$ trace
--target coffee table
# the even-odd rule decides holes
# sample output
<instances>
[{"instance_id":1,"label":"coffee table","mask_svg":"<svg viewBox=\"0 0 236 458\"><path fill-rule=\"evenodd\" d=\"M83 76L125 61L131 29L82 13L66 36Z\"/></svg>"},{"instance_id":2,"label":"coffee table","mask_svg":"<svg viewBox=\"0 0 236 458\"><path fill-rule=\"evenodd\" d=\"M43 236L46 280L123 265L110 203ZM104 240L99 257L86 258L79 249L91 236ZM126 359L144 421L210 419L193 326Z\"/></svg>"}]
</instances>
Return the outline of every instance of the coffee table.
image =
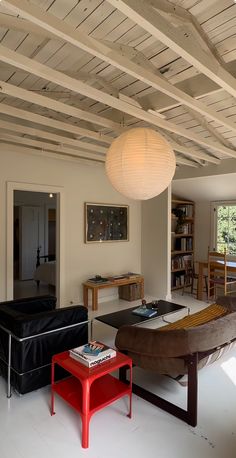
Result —
<instances>
[{"instance_id":1,"label":"coffee table","mask_svg":"<svg viewBox=\"0 0 236 458\"><path fill-rule=\"evenodd\" d=\"M145 322L149 321L149 322L172 313L177 312L183 309L188 310L187 307L174 303L162 300L158 300L157 315L151 318L147 317L139 316L132 313L132 310L136 309L139 306L137 305L134 307L107 314L93 318L103 323L111 326L117 329L124 325L138 325Z\"/></svg>"}]
</instances>

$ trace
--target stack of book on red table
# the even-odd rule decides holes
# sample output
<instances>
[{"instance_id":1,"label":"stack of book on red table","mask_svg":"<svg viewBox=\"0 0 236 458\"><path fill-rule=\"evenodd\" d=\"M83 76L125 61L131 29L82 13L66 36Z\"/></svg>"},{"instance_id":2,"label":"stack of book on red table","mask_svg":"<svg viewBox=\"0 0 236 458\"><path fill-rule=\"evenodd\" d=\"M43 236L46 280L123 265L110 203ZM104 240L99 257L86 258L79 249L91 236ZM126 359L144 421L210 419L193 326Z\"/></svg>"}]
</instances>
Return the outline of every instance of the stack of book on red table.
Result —
<instances>
[{"instance_id":1,"label":"stack of book on red table","mask_svg":"<svg viewBox=\"0 0 236 458\"><path fill-rule=\"evenodd\" d=\"M116 356L116 351L102 343L95 341L91 341L86 344L75 348L69 351L70 356L81 363L90 368L108 360Z\"/></svg>"}]
</instances>

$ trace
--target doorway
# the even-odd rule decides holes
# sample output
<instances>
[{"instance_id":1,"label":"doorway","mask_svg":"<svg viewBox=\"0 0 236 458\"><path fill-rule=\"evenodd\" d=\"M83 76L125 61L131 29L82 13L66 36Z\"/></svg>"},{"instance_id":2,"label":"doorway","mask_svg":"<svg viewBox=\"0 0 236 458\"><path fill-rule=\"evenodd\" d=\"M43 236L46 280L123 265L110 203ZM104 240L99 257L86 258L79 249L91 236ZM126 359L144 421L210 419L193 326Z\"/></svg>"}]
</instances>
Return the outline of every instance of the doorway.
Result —
<instances>
[{"instance_id":1,"label":"doorway","mask_svg":"<svg viewBox=\"0 0 236 458\"><path fill-rule=\"evenodd\" d=\"M57 298L57 308L65 303L64 294L64 224L62 224L64 212L64 191L61 187L15 182L7 182L7 228L6 251L6 301L23 295L15 290L14 283L17 278L26 285L28 281L34 283L34 293L30 287L28 292L25 286L23 296L27 297L35 294L37 285L32 272L36 270L37 252L40 257L40 265L50 254L50 261L54 255L56 263L55 270L55 283L53 291ZM20 207L25 207L23 211L23 221L29 219L33 220L34 227L32 231L36 240L32 248L32 242L27 241L29 246L27 252L27 261L25 261L25 256L21 251L20 245L24 236L24 232L21 219L21 211ZM41 202L31 202L32 195L45 198L45 194L49 200L42 208ZM48 285L45 285L46 281L41 283L40 295L48 292ZM42 212L44 212L44 217L45 221L52 219L49 223L42 225L39 220L42 220ZM20 195L14 193L20 191L25 193ZM54 230L55 236L53 241L52 235ZM14 200L16 195L18 201ZM51 204L54 198L54 205ZM25 197L30 200L25 201ZM50 248L50 253L46 251ZM29 272L31 268L31 275Z\"/></svg>"},{"instance_id":2,"label":"doorway","mask_svg":"<svg viewBox=\"0 0 236 458\"><path fill-rule=\"evenodd\" d=\"M14 279L13 298L16 299L26 297L48 294L55 295L56 285L56 216L57 194L14 190L14 208L13 241L14 271Z\"/></svg>"}]
</instances>

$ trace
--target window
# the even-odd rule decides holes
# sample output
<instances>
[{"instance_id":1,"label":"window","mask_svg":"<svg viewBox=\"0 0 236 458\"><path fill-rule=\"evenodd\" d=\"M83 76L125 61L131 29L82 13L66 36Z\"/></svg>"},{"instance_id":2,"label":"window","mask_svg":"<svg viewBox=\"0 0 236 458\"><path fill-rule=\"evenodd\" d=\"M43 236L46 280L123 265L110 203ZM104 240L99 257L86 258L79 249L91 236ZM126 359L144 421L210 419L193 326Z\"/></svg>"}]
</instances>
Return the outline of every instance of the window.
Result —
<instances>
[{"instance_id":1,"label":"window","mask_svg":"<svg viewBox=\"0 0 236 458\"><path fill-rule=\"evenodd\" d=\"M214 248L219 252L223 252L226 248L226 253L230 255L236 256L236 202L231 202L223 203L225 202L214 203L214 227L215 239Z\"/></svg>"}]
</instances>

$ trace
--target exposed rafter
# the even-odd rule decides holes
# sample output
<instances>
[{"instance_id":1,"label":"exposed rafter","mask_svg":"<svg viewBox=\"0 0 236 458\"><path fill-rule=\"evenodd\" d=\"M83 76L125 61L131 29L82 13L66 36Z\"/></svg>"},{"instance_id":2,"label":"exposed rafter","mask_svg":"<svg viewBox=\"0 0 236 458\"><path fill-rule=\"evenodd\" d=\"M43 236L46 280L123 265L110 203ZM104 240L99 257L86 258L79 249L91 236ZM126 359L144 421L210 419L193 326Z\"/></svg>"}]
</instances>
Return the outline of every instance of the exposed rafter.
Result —
<instances>
[{"instance_id":1,"label":"exposed rafter","mask_svg":"<svg viewBox=\"0 0 236 458\"><path fill-rule=\"evenodd\" d=\"M68 132L72 134L77 137L81 135L81 131L79 127L68 123L60 121L56 121L53 119L46 116L42 116L34 113L31 111L22 110L21 108L16 108L9 105L3 104L5 103L0 103L0 113L1 113L21 119L28 122L33 122L39 124L43 126Z\"/></svg>"},{"instance_id":2,"label":"exposed rafter","mask_svg":"<svg viewBox=\"0 0 236 458\"><path fill-rule=\"evenodd\" d=\"M16 133L25 134L55 142L59 145L64 146L75 148L78 150L80 150L98 153L105 155L107 149L99 145L95 145L91 143L84 142L60 135L38 129L33 128L24 126L20 124L12 123L4 121L0 121L0 129L10 130Z\"/></svg>"},{"instance_id":3,"label":"exposed rafter","mask_svg":"<svg viewBox=\"0 0 236 458\"><path fill-rule=\"evenodd\" d=\"M190 160L182 157L178 155L176 155L176 163L178 164L185 165L196 168L198 167L198 164L197 163Z\"/></svg>"},{"instance_id":4,"label":"exposed rafter","mask_svg":"<svg viewBox=\"0 0 236 458\"><path fill-rule=\"evenodd\" d=\"M186 109L191 115L194 119L196 119L203 128L210 133L211 136L217 140L223 145L229 148L233 148L233 145L216 130L218 129L213 128L211 124L203 117L199 114L187 107Z\"/></svg>"},{"instance_id":5,"label":"exposed rafter","mask_svg":"<svg viewBox=\"0 0 236 458\"><path fill-rule=\"evenodd\" d=\"M31 103L35 103L42 106L47 107L55 111L59 111L60 112L76 118L82 119L95 124L111 129L115 129L119 130L119 124L106 118L97 115L84 110L79 109L55 100L34 93L4 82L0 80L0 92L7 94L13 97L16 97Z\"/></svg>"},{"instance_id":6,"label":"exposed rafter","mask_svg":"<svg viewBox=\"0 0 236 458\"><path fill-rule=\"evenodd\" d=\"M13 127L9 130L15 130L15 117L23 121L28 121L32 122L55 129L66 131L68 133L75 133L77 128L69 124L58 121L53 120L45 116L37 115L31 112L13 107L2 103L0 105L0 113L2 113L12 117L12 120L8 123L8 127L5 122L5 129L11 126ZM169 136L169 141L175 151L183 154L188 157L205 161L215 164L219 164L220 160L210 155L200 151L196 151L191 148L187 148L181 145L176 141L172 140L171 136ZM46 137L43 135L45 131L20 126L18 132L31 133L35 132L35 136L36 135L43 138L49 138L48 134L50 133L46 132ZM60 137L56 134L53 139L51 136L51 139L60 143L62 142L66 144L68 143L68 138ZM88 149L92 149L95 151L96 149L93 144L89 144ZM111 144L111 137L109 137L110 141ZM91 145L94 148L90 148ZM99 145L97 149L99 151Z\"/></svg>"},{"instance_id":7,"label":"exposed rafter","mask_svg":"<svg viewBox=\"0 0 236 458\"><path fill-rule=\"evenodd\" d=\"M47 31L54 34L58 38L62 39L71 44L102 59L143 82L162 92L201 114L236 132L236 126L231 120L226 118L211 108L206 106L201 102L195 99L171 84L156 71L155 73L149 69L130 60L131 55L137 58L137 52L127 49L127 46L110 44L106 41L101 42L76 30L72 32L69 25L58 19L54 16L45 12L23 0L20 3L16 0L3 0L4 5ZM121 8L125 8L123 4L129 4L129 0L123 2L117 2L117 0L109 0L113 5L118 7L121 3ZM137 10L142 10L143 2L130 0L132 5L137 3ZM159 13L148 5L144 5L148 12L153 11L154 15ZM236 84L235 86L235 95L236 93ZM226 72L231 77L233 82L234 79Z\"/></svg>"},{"instance_id":8,"label":"exposed rafter","mask_svg":"<svg viewBox=\"0 0 236 458\"><path fill-rule=\"evenodd\" d=\"M43 39L54 38L54 35L49 32L47 32L39 27L36 28L34 25L25 20L25 19L10 15L6 14L0 13L0 26L6 29L10 28L9 29L26 33L26 34L31 33Z\"/></svg>"},{"instance_id":9,"label":"exposed rafter","mask_svg":"<svg viewBox=\"0 0 236 458\"><path fill-rule=\"evenodd\" d=\"M236 82L232 75L227 72L212 55L201 49L196 44L191 31L187 32L184 27L179 27L178 30L174 27L156 10L148 5L145 1L139 0L106 0L111 4L155 37L167 46L175 51L179 55L205 75L236 98Z\"/></svg>"},{"instance_id":10,"label":"exposed rafter","mask_svg":"<svg viewBox=\"0 0 236 458\"><path fill-rule=\"evenodd\" d=\"M145 0L145 2L155 9L159 10L160 12L165 14L167 18L174 24L178 25L183 25L191 28L191 31L195 36L198 41L200 46L207 51L210 51L217 60L223 65L223 61L220 56L218 52L207 37L203 29L192 14L188 11L179 5L175 5L167 0Z\"/></svg>"},{"instance_id":11,"label":"exposed rafter","mask_svg":"<svg viewBox=\"0 0 236 458\"><path fill-rule=\"evenodd\" d=\"M11 84L0 81L0 93L6 94L10 96L38 105L45 108L74 117L74 118L90 120L91 123L101 124L105 127L115 130L116 132L120 132L120 126L116 123L105 118L101 116L96 115L87 111L79 109L53 99L35 93L19 87L14 86ZM113 138L91 130L76 126L73 131L76 135L80 135L84 137L92 138L99 141L110 144ZM68 126L65 122L65 127L69 129L70 125Z\"/></svg>"},{"instance_id":12,"label":"exposed rafter","mask_svg":"<svg viewBox=\"0 0 236 458\"><path fill-rule=\"evenodd\" d=\"M90 86L84 83L74 79L64 74L17 53L1 45L0 46L0 60L9 64L20 68L24 70L75 92L82 94L127 114L147 122L157 127L160 127L170 132L173 132L191 140L199 144L218 152L220 151L225 154L231 157L236 157L236 151L225 147L213 141L201 137L183 128L162 119L124 101L122 101L112 96Z\"/></svg>"},{"instance_id":13,"label":"exposed rafter","mask_svg":"<svg viewBox=\"0 0 236 458\"><path fill-rule=\"evenodd\" d=\"M25 146L41 149L39 150L47 152L52 152L65 155L71 157L83 159L87 159L103 163L105 162L105 158L98 158L97 154L80 151L80 153L64 147L50 144L46 142L42 142L38 140L35 140L9 134L4 134L0 132L0 141L8 143L12 143L17 145L22 144Z\"/></svg>"},{"instance_id":14,"label":"exposed rafter","mask_svg":"<svg viewBox=\"0 0 236 458\"><path fill-rule=\"evenodd\" d=\"M129 39L120 41L114 23L122 20L121 12L113 10L115 22L111 21L108 13L113 9L108 3L103 2L105 23L109 26L106 31L96 10L92 14L97 26L92 33L85 23L81 28L69 13L68 21L60 19L57 2L52 14L37 7L40 2L8 0L0 0L5 14L0 14L0 21L6 29L23 31L23 34L12 34L12 40L6 42L10 49L0 46L0 67L3 71L2 79L14 82L14 85L2 82L0 113L4 114L5 124L0 125L2 132L1 142L25 145L28 151L40 151L41 145L57 149L49 154L61 154L61 147L69 151L68 156L79 153L85 148L88 154L105 157L107 147L119 133L132 126L155 126L167 138L175 151L178 164L201 167L212 163L218 165L223 158L236 157L235 145L236 131L234 101L228 95L216 93L225 89L203 74L197 74L197 69L187 63L183 53L178 57L169 46L162 45L148 29L146 33L139 27L130 30ZM131 19L135 19L144 5L147 12L152 12L151 32L159 16L178 35L177 48L183 38L182 31L186 33L184 40L187 44L187 50L191 49L190 37L196 48L197 57L208 56L211 69L212 60L225 70L210 40L214 35L211 22L204 22L206 12L200 14L206 32L200 37L201 27L195 18L175 0L119 0L109 0L114 6L121 4L136 11ZM229 62L236 53L227 44L218 46L222 55ZM166 109L171 110L165 115L169 120L157 116L156 112L163 113ZM207 106L199 99L209 93L214 95L206 98ZM236 66L227 66L232 74L236 73ZM123 28L127 32L130 22L125 20ZM190 10L199 15L198 7ZM16 40L26 34L22 43ZM86 120L77 126L76 120ZM75 6L78 13L81 8L80 4ZM172 109L183 105L184 109ZM7 16L5 25L2 17ZM77 53L76 48L85 51ZM173 81L180 83L173 87ZM106 37L116 42L106 41ZM144 14L144 23L148 20ZM48 62L44 66L39 62ZM37 109L36 104L44 108ZM8 7L9 15L5 13ZM161 67L161 73L156 69ZM84 140L91 139L92 143Z\"/></svg>"},{"instance_id":15,"label":"exposed rafter","mask_svg":"<svg viewBox=\"0 0 236 458\"><path fill-rule=\"evenodd\" d=\"M197 151L193 148L187 147L181 144L180 141L173 139L173 136L168 135L170 134L165 134L166 137L171 144L174 150L178 152L183 154L188 157L190 155L197 162L201 161L200 162L202 165L202 161L211 163L216 164L220 164L220 160L218 158L212 157L211 158L205 153L201 151Z\"/></svg>"}]
</instances>

